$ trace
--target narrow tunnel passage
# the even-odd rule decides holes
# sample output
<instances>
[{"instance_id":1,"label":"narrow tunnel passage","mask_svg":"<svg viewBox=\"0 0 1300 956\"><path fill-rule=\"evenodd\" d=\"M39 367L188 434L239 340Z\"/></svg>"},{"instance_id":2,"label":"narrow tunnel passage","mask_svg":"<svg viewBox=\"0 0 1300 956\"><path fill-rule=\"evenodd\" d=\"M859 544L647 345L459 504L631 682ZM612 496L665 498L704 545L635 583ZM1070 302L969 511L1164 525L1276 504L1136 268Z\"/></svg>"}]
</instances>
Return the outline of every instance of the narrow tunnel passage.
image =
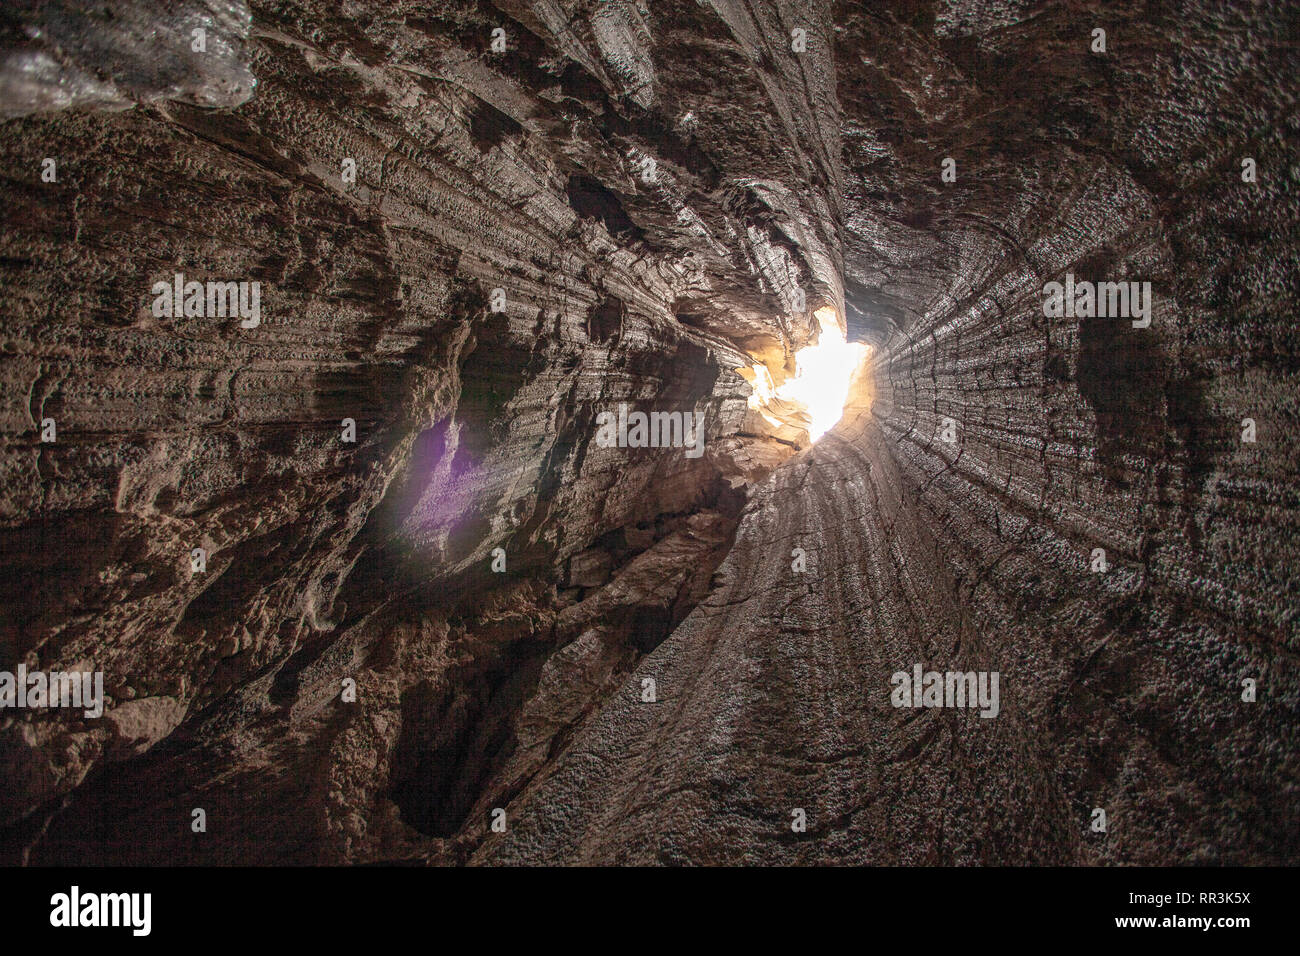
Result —
<instances>
[{"instance_id":1,"label":"narrow tunnel passage","mask_svg":"<svg viewBox=\"0 0 1300 956\"><path fill-rule=\"evenodd\" d=\"M645 0L404 3L236 0L28 2L0 10L0 284L9 307L0 342L0 860L10 865L984 864L1293 865L1298 847L1300 441L1294 11L1283 2L1191 2L1096 9L1068 0L1010 4L985 0ZM85 708L53 700L73 686L101 689Z\"/></svg>"},{"instance_id":2,"label":"narrow tunnel passage","mask_svg":"<svg viewBox=\"0 0 1300 956\"><path fill-rule=\"evenodd\" d=\"M479 863L694 864L1073 864L1106 862L1080 825L1121 766L1125 776L1111 806L1160 802L1170 771L1190 759L1201 764L1207 784L1184 792L1168 817L1130 821L1129 859L1157 862L1171 840L1232 845L1220 863L1267 858L1289 838L1285 828L1235 833L1234 814L1260 799L1277 768L1250 770L1230 781L1208 782L1255 730L1238 716L1235 698L1207 699L1197 687L1232 683L1240 663L1230 638L1206 655L1202 643L1217 625L1212 609L1188 609L1172 632L1138 587L1105 588L1087 566L1087 540L1068 522L1048 522L978 478L989 463L964 460L913 433L894 440L878 416L861 406L821 441L781 468L754 495L712 593L654 654L640 664L631 683L653 679L659 700L651 707L630 691L613 701L570 747L553 774L523 799L510 837L491 837L474 859ZM1002 691L988 720L976 709L924 708L898 708L892 676L914 669L996 674ZM1211 746L1187 747L1201 725L1231 728ZM806 831L789 833L790 812L806 814ZM555 806L565 807L563 830L550 825ZM1121 695L1136 683L1150 692L1134 700ZM1160 697L1185 703L1177 712L1160 703Z\"/></svg>"}]
</instances>

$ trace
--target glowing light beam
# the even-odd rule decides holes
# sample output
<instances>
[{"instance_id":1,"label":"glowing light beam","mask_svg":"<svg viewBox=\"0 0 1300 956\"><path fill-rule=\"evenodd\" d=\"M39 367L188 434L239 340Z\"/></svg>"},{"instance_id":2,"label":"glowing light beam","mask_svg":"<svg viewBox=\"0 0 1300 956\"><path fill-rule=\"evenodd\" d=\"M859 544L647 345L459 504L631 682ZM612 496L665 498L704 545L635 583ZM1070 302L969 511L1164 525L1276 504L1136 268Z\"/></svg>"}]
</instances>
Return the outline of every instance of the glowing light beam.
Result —
<instances>
[{"instance_id":1,"label":"glowing light beam","mask_svg":"<svg viewBox=\"0 0 1300 956\"><path fill-rule=\"evenodd\" d=\"M815 442L841 419L853 375L865 356L867 347L860 343L848 343L839 326L835 309L825 306L813 313L821 328L817 343L800 350L796 355L796 374L776 388L765 365L754 365L754 391L749 400L751 406L757 410L773 425L779 424L765 408L776 398L804 405L810 419L809 431L810 439Z\"/></svg>"}]
</instances>

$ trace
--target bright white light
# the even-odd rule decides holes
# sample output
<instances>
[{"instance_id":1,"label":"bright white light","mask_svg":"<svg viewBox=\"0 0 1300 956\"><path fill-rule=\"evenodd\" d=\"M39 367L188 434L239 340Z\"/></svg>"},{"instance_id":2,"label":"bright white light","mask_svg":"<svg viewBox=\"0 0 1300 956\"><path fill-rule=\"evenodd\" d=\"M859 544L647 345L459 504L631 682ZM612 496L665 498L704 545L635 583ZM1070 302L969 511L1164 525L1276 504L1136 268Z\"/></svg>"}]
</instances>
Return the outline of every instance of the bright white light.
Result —
<instances>
[{"instance_id":1,"label":"bright white light","mask_svg":"<svg viewBox=\"0 0 1300 956\"><path fill-rule=\"evenodd\" d=\"M815 442L841 419L848 395L851 377L863 359L866 349L861 343L848 343L840 329L834 308L822 307L813 314L821 326L817 344L802 349L796 355L796 374L775 390L766 367L760 364L754 366L755 379L750 404L764 414L770 423L777 424L763 409L773 398L796 402L806 407L810 419L809 436Z\"/></svg>"}]
</instances>

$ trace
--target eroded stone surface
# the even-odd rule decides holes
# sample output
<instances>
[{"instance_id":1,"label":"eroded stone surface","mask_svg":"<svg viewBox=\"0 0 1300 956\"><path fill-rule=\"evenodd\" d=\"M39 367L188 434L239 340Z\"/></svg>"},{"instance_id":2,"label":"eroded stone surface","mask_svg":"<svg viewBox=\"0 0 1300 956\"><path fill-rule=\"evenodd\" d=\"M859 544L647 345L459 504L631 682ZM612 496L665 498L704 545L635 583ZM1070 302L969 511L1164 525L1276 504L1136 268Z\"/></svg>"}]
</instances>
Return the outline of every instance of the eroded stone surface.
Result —
<instances>
[{"instance_id":1,"label":"eroded stone surface","mask_svg":"<svg viewBox=\"0 0 1300 956\"><path fill-rule=\"evenodd\" d=\"M0 117L9 118L37 112L74 108L115 110L129 108L136 103L157 103L172 100L208 107L234 107L250 99L256 84L245 52L252 18L245 0L169 0L163 3L140 0L114 0L92 4L68 0L12 0L0 14Z\"/></svg>"},{"instance_id":2,"label":"eroded stone surface","mask_svg":"<svg viewBox=\"0 0 1300 956\"><path fill-rule=\"evenodd\" d=\"M0 666L103 669L110 698L104 720L9 711L0 722L0 849L24 862L1293 862L1300 835L1296 814L1296 327L1295 56L1284 5L1200 3L1098 12L1075 3L574 2L294 3L255 3L234 57L201 64L258 82L224 99L107 69L131 37L83 26L104 5L21 4L4 12L4 50L53 50L90 93L62 95L56 75L21 89L0 69L0 128L5 217L0 273L9 309L0 346ZM815 445L756 423L738 367L760 360L790 372L819 304L834 304L873 352L845 421ZM1004 700L999 717L891 708L889 674L915 665L1001 670ZM1043 317L1041 288L1065 274L1153 282L1152 324ZM594 417L621 404L704 414L707 450L599 448ZM262 319L154 317L150 288L174 276L262 282ZM95 44L24 31L53 9ZM122 1L108 6L166 27L196 3L155 13ZM1104 838L1087 830L1097 806L1113 821ZM1095 25L1108 29L1107 54L1088 48ZM189 832L192 808L207 810L208 833ZM1092 549L1107 550L1108 573L1089 571ZM1258 702L1239 700L1245 677L1259 680ZM507 810L507 833L487 830L495 807ZM1242 418L1258 422L1258 442L1240 442ZM1242 157L1257 160L1258 182L1241 181Z\"/></svg>"}]
</instances>

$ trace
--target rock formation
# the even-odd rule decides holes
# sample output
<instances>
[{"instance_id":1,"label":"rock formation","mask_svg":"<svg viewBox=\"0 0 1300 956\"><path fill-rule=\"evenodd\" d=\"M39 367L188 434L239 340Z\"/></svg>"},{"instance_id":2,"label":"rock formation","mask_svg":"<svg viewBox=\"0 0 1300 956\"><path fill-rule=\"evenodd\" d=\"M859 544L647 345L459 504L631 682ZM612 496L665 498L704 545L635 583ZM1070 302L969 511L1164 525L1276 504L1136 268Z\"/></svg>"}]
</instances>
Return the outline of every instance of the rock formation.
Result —
<instances>
[{"instance_id":1,"label":"rock formation","mask_svg":"<svg viewBox=\"0 0 1300 956\"><path fill-rule=\"evenodd\" d=\"M24 0L0 10L0 280L8 308L0 343L0 671L103 672L103 717L41 707L0 712L0 858L10 863L1288 863L1300 847L1297 636L1300 442L1295 43L1286 3L1159 2L1102 9L1075 1L894 0L865 4L809 0L250 0ZM781 382L820 335L819 313L869 347L840 425L811 444L798 406L751 403L757 365ZM1000 674L1000 710L898 707L890 677L914 668ZM620 410L700 415L704 451L598 441L598 416ZM1149 283L1148 318L1045 309L1045 286Z\"/></svg>"}]
</instances>

